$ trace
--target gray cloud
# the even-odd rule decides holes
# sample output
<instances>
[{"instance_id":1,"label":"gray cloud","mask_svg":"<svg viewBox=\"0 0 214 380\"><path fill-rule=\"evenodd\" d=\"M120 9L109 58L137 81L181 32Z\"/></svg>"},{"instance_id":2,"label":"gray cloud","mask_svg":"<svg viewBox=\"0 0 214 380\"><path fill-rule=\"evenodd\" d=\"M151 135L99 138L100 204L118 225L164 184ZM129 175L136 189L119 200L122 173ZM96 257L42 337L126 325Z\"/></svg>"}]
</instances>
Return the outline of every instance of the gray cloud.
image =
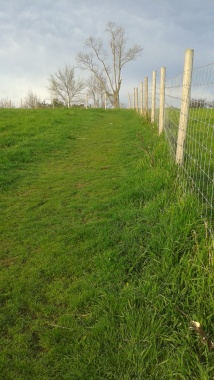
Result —
<instances>
[{"instance_id":1,"label":"gray cloud","mask_svg":"<svg viewBox=\"0 0 214 380\"><path fill-rule=\"evenodd\" d=\"M106 23L111 19L125 28L129 44L140 43L144 49L141 57L136 61L126 66L123 73L123 85L121 93L125 100L129 87L133 88L146 76L151 76L152 70L159 71L161 66L167 66L167 76L171 77L182 71L183 67L184 51L188 48L195 48L195 66L204 65L214 61L213 40L213 21L214 7L213 0L206 0L202 2L198 0L158 0L151 2L147 0L95 0L88 1L83 0L23 0L0 0L1 9L0 14L0 58L1 62L0 81L0 98L7 97L18 103L20 98L24 97L28 90L31 89L39 94L42 98L49 97L46 88L48 76L61 66L67 63L75 64L75 57L79 50L82 50L85 39L90 35L103 36Z\"/></svg>"}]
</instances>

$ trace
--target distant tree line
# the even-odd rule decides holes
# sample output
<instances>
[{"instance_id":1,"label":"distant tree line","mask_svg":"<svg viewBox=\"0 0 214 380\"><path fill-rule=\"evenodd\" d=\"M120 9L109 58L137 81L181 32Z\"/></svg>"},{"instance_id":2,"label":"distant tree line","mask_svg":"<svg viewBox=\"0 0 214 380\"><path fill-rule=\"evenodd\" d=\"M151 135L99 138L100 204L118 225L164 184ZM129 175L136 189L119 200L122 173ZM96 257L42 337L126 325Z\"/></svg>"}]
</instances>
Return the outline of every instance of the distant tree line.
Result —
<instances>
[{"instance_id":1,"label":"distant tree line","mask_svg":"<svg viewBox=\"0 0 214 380\"><path fill-rule=\"evenodd\" d=\"M0 100L0 108L13 108L14 106L11 100L7 98L3 98L1 99Z\"/></svg>"},{"instance_id":2,"label":"distant tree line","mask_svg":"<svg viewBox=\"0 0 214 380\"><path fill-rule=\"evenodd\" d=\"M192 98L190 101L190 108L214 108L214 100L210 101L207 100L202 98Z\"/></svg>"}]
</instances>

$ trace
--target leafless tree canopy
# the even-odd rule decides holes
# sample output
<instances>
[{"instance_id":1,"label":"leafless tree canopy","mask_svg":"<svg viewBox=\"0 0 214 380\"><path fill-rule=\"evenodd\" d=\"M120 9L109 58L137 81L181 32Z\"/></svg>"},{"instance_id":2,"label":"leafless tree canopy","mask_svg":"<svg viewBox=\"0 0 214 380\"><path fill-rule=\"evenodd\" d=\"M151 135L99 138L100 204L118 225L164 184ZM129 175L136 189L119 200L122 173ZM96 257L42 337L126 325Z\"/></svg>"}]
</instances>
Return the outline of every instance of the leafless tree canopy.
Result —
<instances>
[{"instance_id":1,"label":"leafless tree canopy","mask_svg":"<svg viewBox=\"0 0 214 380\"><path fill-rule=\"evenodd\" d=\"M48 78L49 84L48 89L51 94L51 96L59 101L62 101L67 107L71 107L72 101L77 100L80 98L83 89L85 85L83 80L75 78L74 68L66 64L64 68L59 68L55 74L50 75L49 80Z\"/></svg>"},{"instance_id":2,"label":"leafless tree canopy","mask_svg":"<svg viewBox=\"0 0 214 380\"><path fill-rule=\"evenodd\" d=\"M7 98L4 98L0 99L0 108L10 108L14 107L14 106L11 101L12 100L10 100Z\"/></svg>"},{"instance_id":3,"label":"leafless tree canopy","mask_svg":"<svg viewBox=\"0 0 214 380\"><path fill-rule=\"evenodd\" d=\"M103 40L99 38L90 37L86 40L85 45L87 52L80 52L77 57L78 64L81 69L88 70L93 73L100 83L111 102L115 108L119 108L119 94L122 80L121 75L121 71L125 64L136 59L140 54L142 50L141 46L136 44L130 48L126 49L127 39L125 35L125 29L112 22L108 22L106 29L106 32L108 36L108 45L106 50Z\"/></svg>"},{"instance_id":4,"label":"leafless tree canopy","mask_svg":"<svg viewBox=\"0 0 214 380\"><path fill-rule=\"evenodd\" d=\"M30 89L25 97L23 105L24 108L37 108L38 106L41 102L41 101L38 95L36 94L31 90Z\"/></svg>"},{"instance_id":5,"label":"leafless tree canopy","mask_svg":"<svg viewBox=\"0 0 214 380\"><path fill-rule=\"evenodd\" d=\"M102 107L100 108L104 108L105 104L105 90L103 84L101 83L105 83L105 78L102 78L102 82L93 74L89 77L89 78L86 83L87 85L87 92L89 100L91 98L93 102L93 106L97 108Z\"/></svg>"}]
</instances>

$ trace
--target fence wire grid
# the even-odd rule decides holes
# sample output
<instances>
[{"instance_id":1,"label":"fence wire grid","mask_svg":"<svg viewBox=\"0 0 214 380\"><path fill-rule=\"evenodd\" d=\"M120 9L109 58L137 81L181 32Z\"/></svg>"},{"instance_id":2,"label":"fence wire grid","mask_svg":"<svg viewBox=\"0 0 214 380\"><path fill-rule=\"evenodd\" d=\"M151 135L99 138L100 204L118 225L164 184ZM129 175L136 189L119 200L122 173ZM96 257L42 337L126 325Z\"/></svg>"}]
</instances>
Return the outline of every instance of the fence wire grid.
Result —
<instances>
[{"instance_id":1,"label":"fence wire grid","mask_svg":"<svg viewBox=\"0 0 214 380\"><path fill-rule=\"evenodd\" d=\"M205 66L193 69L192 74L192 79L190 101L187 118L188 119L184 149L184 159L182 165L179 166L179 170L182 180L182 186L196 191L197 196L200 203L203 207L203 217L210 232L213 233L214 223L214 213L213 209L214 193L214 63ZM183 72L175 77L165 81L165 92L164 133L174 158L176 157L177 143L181 110L180 109L182 98ZM157 85L156 96L156 106L155 119L158 123L158 113L160 93L160 87Z\"/></svg>"},{"instance_id":2,"label":"fence wire grid","mask_svg":"<svg viewBox=\"0 0 214 380\"><path fill-rule=\"evenodd\" d=\"M190 105L188 113L188 122L184 147L184 160L182 165L180 165L180 172L184 174L183 178L188 179L182 185L186 184L189 189L194 189L197 193L199 202L204 206L204 217L210 231L213 231L214 219L213 205L214 197L214 64L209 65L193 69L192 78ZM166 81L165 88L165 135L171 150L174 156L176 155L177 142L177 138L179 130L180 106L182 94L182 85L183 73L176 77Z\"/></svg>"}]
</instances>

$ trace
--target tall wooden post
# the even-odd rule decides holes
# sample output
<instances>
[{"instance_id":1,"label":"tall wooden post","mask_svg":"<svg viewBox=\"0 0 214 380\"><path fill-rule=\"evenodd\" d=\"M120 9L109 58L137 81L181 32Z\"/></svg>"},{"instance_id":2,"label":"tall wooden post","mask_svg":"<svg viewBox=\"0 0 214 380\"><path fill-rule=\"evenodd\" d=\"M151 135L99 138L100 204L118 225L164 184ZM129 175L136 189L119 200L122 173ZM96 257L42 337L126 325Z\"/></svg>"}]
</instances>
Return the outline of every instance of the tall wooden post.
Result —
<instances>
[{"instance_id":1,"label":"tall wooden post","mask_svg":"<svg viewBox=\"0 0 214 380\"><path fill-rule=\"evenodd\" d=\"M160 97L159 114L159 133L160 135L163 131L164 127L164 118L165 100L165 85L166 69L165 67L161 67L160 78Z\"/></svg>"},{"instance_id":2,"label":"tall wooden post","mask_svg":"<svg viewBox=\"0 0 214 380\"><path fill-rule=\"evenodd\" d=\"M135 89L134 87L133 94L133 108L134 110L136 106L135 103Z\"/></svg>"},{"instance_id":3,"label":"tall wooden post","mask_svg":"<svg viewBox=\"0 0 214 380\"><path fill-rule=\"evenodd\" d=\"M140 113L143 114L143 82L140 82Z\"/></svg>"},{"instance_id":4,"label":"tall wooden post","mask_svg":"<svg viewBox=\"0 0 214 380\"><path fill-rule=\"evenodd\" d=\"M146 77L145 76L144 81L143 90L144 88L143 95L143 107L144 115L147 116L148 114L148 77Z\"/></svg>"},{"instance_id":5,"label":"tall wooden post","mask_svg":"<svg viewBox=\"0 0 214 380\"><path fill-rule=\"evenodd\" d=\"M153 71L152 80L152 94L151 111L151 122L154 123L155 121L155 115L156 99L156 71Z\"/></svg>"},{"instance_id":6,"label":"tall wooden post","mask_svg":"<svg viewBox=\"0 0 214 380\"><path fill-rule=\"evenodd\" d=\"M136 110L138 113L139 106L138 102L139 104L138 94L138 86L135 90L135 95L136 103L135 101L136 105Z\"/></svg>"},{"instance_id":7,"label":"tall wooden post","mask_svg":"<svg viewBox=\"0 0 214 380\"><path fill-rule=\"evenodd\" d=\"M188 121L189 109L191 93L192 72L193 66L193 62L194 50L192 49L187 49L185 53L183 80L182 94L180 114L179 125L177 144L176 157L176 163L180 165L183 163L184 155L184 148L186 136Z\"/></svg>"}]
</instances>

